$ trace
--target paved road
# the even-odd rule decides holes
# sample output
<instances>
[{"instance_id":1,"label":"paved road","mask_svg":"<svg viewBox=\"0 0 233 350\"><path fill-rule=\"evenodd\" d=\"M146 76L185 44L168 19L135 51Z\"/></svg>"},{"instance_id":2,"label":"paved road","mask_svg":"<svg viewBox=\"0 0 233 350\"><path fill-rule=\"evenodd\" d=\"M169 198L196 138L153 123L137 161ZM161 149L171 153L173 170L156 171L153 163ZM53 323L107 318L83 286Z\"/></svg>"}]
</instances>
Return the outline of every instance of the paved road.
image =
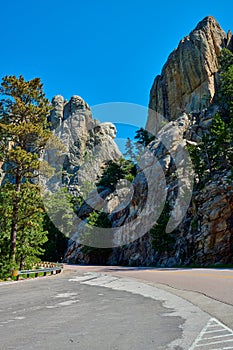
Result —
<instances>
[{"instance_id":1,"label":"paved road","mask_svg":"<svg viewBox=\"0 0 233 350\"><path fill-rule=\"evenodd\" d=\"M94 272L105 273L121 277L128 277L137 279L154 284L156 286L179 296L193 303L198 306L203 310L218 318L228 326L233 328L233 269L179 269L135 268L108 266L87 266L65 265L65 269L77 269L83 272Z\"/></svg>"},{"instance_id":2,"label":"paved road","mask_svg":"<svg viewBox=\"0 0 233 350\"><path fill-rule=\"evenodd\" d=\"M0 350L27 350L31 349L50 350L56 349L101 350L162 350L186 350L233 349L233 332L216 319L196 306L173 293L157 287L152 283L145 283L139 279L117 276L123 271L96 271L107 268L87 267L66 267L65 271L59 275L15 283L0 284Z\"/></svg>"}]
</instances>

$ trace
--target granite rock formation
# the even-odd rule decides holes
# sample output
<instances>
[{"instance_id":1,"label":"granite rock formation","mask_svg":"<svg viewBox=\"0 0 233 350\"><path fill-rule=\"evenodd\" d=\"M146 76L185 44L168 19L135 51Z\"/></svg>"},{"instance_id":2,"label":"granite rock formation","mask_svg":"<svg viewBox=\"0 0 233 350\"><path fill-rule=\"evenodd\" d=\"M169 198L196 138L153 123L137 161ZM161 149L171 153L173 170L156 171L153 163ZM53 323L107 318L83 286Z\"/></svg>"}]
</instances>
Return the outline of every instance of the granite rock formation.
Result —
<instances>
[{"instance_id":1,"label":"granite rock formation","mask_svg":"<svg viewBox=\"0 0 233 350\"><path fill-rule=\"evenodd\" d=\"M190 203L186 213L177 228L172 234L175 240L175 243L171 251L158 252L152 248L150 234L146 234L133 242L121 248L115 248L108 261L109 264L118 265L147 266L155 266L166 267L195 264L205 266L212 264L226 264L233 263L233 185L230 179L231 171L228 169L222 171L217 170L200 191L194 190ZM189 115L183 115L183 117L167 124L166 128L169 136L173 141L174 146L173 151L159 146L157 142L152 142L149 146L150 150L153 151L163 168L163 172L166 177L167 190L169 203L173 205L177 197L178 191L186 191L188 186L190 186L190 178L188 174L189 168L182 175L182 182L178 183L174 176L174 166L172 159L182 143L195 145L208 130L211 124L210 114L209 116L194 113ZM140 197L144 204L146 200L145 192L143 190L144 182L136 180L136 192ZM154 207L149 206L147 210L148 216L153 211ZM159 182L158 176L153 176L154 181ZM182 200L178 205L178 209L182 208ZM132 212L126 220L134 213Z\"/></svg>"},{"instance_id":2,"label":"granite rock formation","mask_svg":"<svg viewBox=\"0 0 233 350\"><path fill-rule=\"evenodd\" d=\"M150 92L149 115L147 123L147 129L155 133L158 129L156 125L160 115L168 120L174 120L184 112L188 113L193 112L199 112L210 105L214 100L216 92L218 88L218 57L222 48L231 48L232 44L232 36L231 32L225 33L217 22L214 17L208 16L202 20L192 32L181 40L178 46L170 55L162 70L161 74L156 77Z\"/></svg>"},{"instance_id":3,"label":"granite rock formation","mask_svg":"<svg viewBox=\"0 0 233 350\"><path fill-rule=\"evenodd\" d=\"M151 90L148 119L146 129L155 133L164 125L164 119L175 120L184 112L188 113L188 124L183 135L183 142L194 145L199 143L212 126L212 118L219 109L215 98L219 88L218 65L218 56L222 48L228 48L232 50L232 32L225 33L213 17L205 17L190 34L181 41L177 49L172 52L162 71L161 75L156 77ZM233 263L233 216L232 212L233 192L232 183L229 179L229 170L216 171L212 179L207 183L201 191L194 193L186 214L175 233L175 243L173 252L158 253L152 249L150 235L148 234L123 248L114 250L109 262L115 264L146 266L150 265L165 266L171 266L184 264L199 264L203 265L224 263ZM167 174L168 196L170 202L174 201L174 195L178 190L177 183L172 181L172 177L168 170L171 166L169 155L170 151L163 155L164 173ZM175 132L171 127L170 133Z\"/></svg>"},{"instance_id":4,"label":"granite rock formation","mask_svg":"<svg viewBox=\"0 0 233 350\"><path fill-rule=\"evenodd\" d=\"M114 140L117 131L115 125L111 123L102 123L92 118L92 113L88 104L80 96L72 96L70 101L65 101L61 95L56 95L51 102L54 107L51 113L50 122L55 134L60 140L64 146L66 151L62 158L63 177L62 182L68 186L70 191L77 191L81 182L86 181L94 183L101 174L106 161L119 159L121 154ZM46 156L49 163L56 168L59 163L56 157L53 160L54 152L47 152Z\"/></svg>"},{"instance_id":5,"label":"granite rock formation","mask_svg":"<svg viewBox=\"0 0 233 350\"><path fill-rule=\"evenodd\" d=\"M218 92L219 83L218 70L218 57L222 48L228 48L232 50L232 32L225 33L213 17L205 17L190 34L181 41L177 49L172 52L163 68L161 75L157 76L151 89L148 119L146 129L155 133L164 125L164 120L175 120L184 112L188 113L188 120L182 141L196 146L209 131L212 124L212 118L218 110L217 102L215 97ZM165 266L196 264L206 265L210 264L233 263L233 213L232 209L233 197L233 190L232 181L228 180L231 173L227 170L216 171L212 179L207 182L202 190L193 193L189 208L175 234L175 243L172 252L159 253L153 250L150 241L150 234L146 235L122 249L115 249L108 263L128 265L146 266L150 265ZM167 164L163 171L167 174L168 196L170 202L174 201L174 195L178 190L177 183L172 181L172 177L167 170L171 166L169 158L170 149L168 153L163 155L164 159L163 164ZM175 131L171 129L171 135Z\"/></svg>"},{"instance_id":6,"label":"granite rock formation","mask_svg":"<svg viewBox=\"0 0 233 350\"><path fill-rule=\"evenodd\" d=\"M131 223L131 241L123 246L114 248L104 263L120 265L147 266L151 265L155 266L168 267L176 265L233 263L233 187L230 175L229 169L216 170L209 181L204 184L203 188L193 192L189 205L179 197L179 193L186 193L187 189L192 190L189 173L193 170L183 163L183 159L180 149L189 144L197 146L205 134L209 133L213 117L218 110L216 95L219 87L218 64L218 57L222 48L233 49L232 32L225 33L213 17L205 17L190 34L181 41L177 49L172 52L162 70L161 75L157 76L151 89L148 119L146 129L151 132L157 134L157 138L148 145L148 150L153 157L142 156L140 163L140 169L132 184L134 191L132 197L127 197L129 187L123 183L119 190L112 193L106 188L102 188L98 194L104 199L113 227L123 227L126 223ZM167 199L172 206L179 210L173 212L173 220L180 216L179 211L184 214L182 220L173 234L174 242L172 250L159 252L152 248L150 233L138 237L137 232L150 221L156 211L161 209L156 207L156 195L162 200L164 190L167 190ZM88 255L83 254L80 244L71 241L64 260L75 263L84 263L93 262ZM152 188L150 184L155 184L155 188L148 200L148 189ZM177 169L182 170L179 182L176 173ZM103 137L104 132L97 127L96 138L99 132ZM97 196L93 193L92 202L96 204ZM128 199L128 205L122 206L124 199ZM165 176L166 180L165 188L163 180ZM151 174L145 178L144 174ZM120 236L118 244L122 242ZM166 119L167 125L163 126Z\"/></svg>"}]
</instances>

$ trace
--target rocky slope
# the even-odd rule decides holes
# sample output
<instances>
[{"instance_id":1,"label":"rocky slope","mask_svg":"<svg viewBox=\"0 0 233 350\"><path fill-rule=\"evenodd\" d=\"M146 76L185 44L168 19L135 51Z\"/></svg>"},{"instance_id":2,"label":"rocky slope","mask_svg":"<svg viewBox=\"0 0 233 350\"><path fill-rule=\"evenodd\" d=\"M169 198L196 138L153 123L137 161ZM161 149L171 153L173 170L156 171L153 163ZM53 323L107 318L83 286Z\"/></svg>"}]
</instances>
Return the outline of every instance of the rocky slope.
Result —
<instances>
[{"instance_id":1,"label":"rocky slope","mask_svg":"<svg viewBox=\"0 0 233 350\"><path fill-rule=\"evenodd\" d=\"M213 17L207 17L197 25L196 29L187 37L182 40L177 48L169 57L162 71L161 76L157 76L151 90L149 115L147 123L147 129L154 132L160 129L161 120L160 113L169 120L175 119L184 111L188 112L188 124L182 138L185 143L200 142L204 134L208 133L212 123L212 118L218 108L215 103L215 96L218 89L218 67L217 58L222 47L232 48L232 37L230 32L226 35ZM201 191L194 192L190 206L175 235L175 241L174 250L169 253L158 253L152 249L149 235L144 236L124 249L115 249L109 262L123 264L168 266L193 263L198 264L228 263L233 261L233 213L232 209L233 193L232 184L229 180L229 171L225 170L215 173L212 180L207 183ZM168 172L167 180L170 202L174 201L174 196L172 192L178 191L178 183L171 183L171 177ZM169 158L164 154L166 162L168 170L170 166ZM172 128L170 132L174 134L176 130Z\"/></svg>"},{"instance_id":2,"label":"rocky slope","mask_svg":"<svg viewBox=\"0 0 233 350\"><path fill-rule=\"evenodd\" d=\"M205 265L219 263L233 263L233 187L229 179L230 171L222 171L216 172L212 180L207 182L202 190L194 192L188 209L177 230L172 234L175 239L175 243L173 249L168 252L159 252L153 249L151 245L151 238L148 234L123 248L114 249L113 253L109 261L110 264L115 264L145 266L151 265L160 266L167 266L195 264L200 264ZM172 176L174 169L172 170L171 160L166 149L159 156L167 182L168 197L170 204L174 203L177 197L178 190L184 191L187 187L186 181L190 179L187 173L183 177L183 189L176 180ZM188 121L185 126L186 132L178 134L175 130L173 122L168 123L172 126L172 132L170 129L170 137L174 137L177 151L181 140L186 141L182 137L187 135L190 126ZM182 202L179 202L178 207L182 209ZM149 207L147 210L148 214L153 210ZM153 150L158 154L158 148ZM154 177L155 182L159 180Z\"/></svg>"},{"instance_id":3,"label":"rocky slope","mask_svg":"<svg viewBox=\"0 0 233 350\"><path fill-rule=\"evenodd\" d=\"M128 206L122 209L121 203L127 196L128 187L122 184L121 189L113 193L107 192L102 188L102 196L106 202L106 206L109 210L113 227L123 227L129 223L131 228L131 241L123 246L114 248L108 258L107 264L171 266L186 264L200 264L233 263L233 188L232 183L229 179L229 169L216 170L211 179L206 182L201 189L194 189L190 202L179 194L186 194L192 190L192 182L190 178L191 169L184 162L184 154L180 150L187 145L197 145L209 131L212 124L212 119L218 109L216 98L219 86L218 65L218 57L222 48L232 49L233 42L231 33L226 34L213 17L205 17L191 33L180 42L178 48L172 52L163 68L161 75L157 76L151 89L148 118L146 129L157 134L157 139L149 144L148 149L153 158L143 156L141 160L140 169L132 184L134 191ZM156 208L155 204L162 200L166 189L167 199L173 208L173 212L171 218L174 222L183 216L177 230L172 234L175 241L171 250L160 252L152 248L151 237L148 233L140 236L138 232L145 226L160 208ZM75 262L90 262L90 257L82 254L80 245L71 241L66 256L66 261ZM159 131L164 124L164 117L169 123ZM165 188L163 180L165 176L166 180ZM151 174L145 178L144 174ZM96 198L91 198L94 203ZM174 176L178 168L179 172Z\"/></svg>"},{"instance_id":4,"label":"rocky slope","mask_svg":"<svg viewBox=\"0 0 233 350\"><path fill-rule=\"evenodd\" d=\"M161 75L156 77L151 92L149 105L150 109L147 124L147 130L155 132L161 128L161 114L168 120L175 120L183 111L188 112L185 129L180 135L180 139L176 138L177 148L180 141L194 145L202 140L203 135L207 135L212 124L212 118L219 108L215 103L215 96L218 90L218 63L217 59L221 49L227 47L232 50L232 36L230 32L226 34L213 17L207 17L186 37L181 41L177 49L172 52L162 71ZM174 235L175 243L172 252L159 253L152 249L149 234L143 237L123 249L115 249L109 263L120 264L170 266L184 264L200 264L233 263L233 184L229 179L230 171L226 170L216 171L212 179L205 184L203 189L194 192L187 212ZM178 192L178 183L172 181L172 174L166 169L171 169L171 161L165 152L162 156L163 162L166 166L163 171L167 175L168 195L171 204L175 199L174 193ZM173 126L170 130L170 137L178 134Z\"/></svg>"},{"instance_id":5,"label":"rocky slope","mask_svg":"<svg viewBox=\"0 0 233 350\"><path fill-rule=\"evenodd\" d=\"M231 48L232 44L232 36L231 32L225 33L215 19L209 16L203 19L192 32L181 40L178 46L170 55L162 70L161 74L155 78L150 94L150 99L149 108L151 109L147 123L147 129L156 133L157 129L156 126L160 115L169 120L175 119L183 113L199 112L210 105L214 100L218 85L218 56L222 48Z\"/></svg>"}]
</instances>

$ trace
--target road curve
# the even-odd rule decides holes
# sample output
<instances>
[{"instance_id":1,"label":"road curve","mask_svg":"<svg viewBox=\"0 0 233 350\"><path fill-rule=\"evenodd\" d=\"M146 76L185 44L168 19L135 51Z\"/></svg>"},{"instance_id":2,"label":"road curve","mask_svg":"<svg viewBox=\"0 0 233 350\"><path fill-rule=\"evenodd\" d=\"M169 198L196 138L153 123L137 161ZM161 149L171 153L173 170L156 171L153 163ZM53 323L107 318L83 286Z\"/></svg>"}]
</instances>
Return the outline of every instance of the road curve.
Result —
<instances>
[{"instance_id":1,"label":"road curve","mask_svg":"<svg viewBox=\"0 0 233 350\"><path fill-rule=\"evenodd\" d=\"M158 274L156 269L143 269L114 267L80 266L65 265L64 272L60 275L9 283L0 283L0 350L64 350L68 349L77 350L142 350L201 350L226 349L233 348L233 333L232 328L228 327L214 316L214 312L205 312L204 308L198 306L198 298L204 297L212 302L216 301L199 293L180 289L161 284L168 281L156 282L156 275L163 276L162 271ZM232 306L218 301L219 304L232 308ZM205 302L209 307L213 304ZM174 285L179 282L173 280Z\"/></svg>"},{"instance_id":2,"label":"road curve","mask_svg":"<svg viewBox=\"0 0 233 350\"><path fill-rule=\"evenodd\" d=\"M75 269L81 272L96 272L109 274L121 277L128 277L144 281L155 285L155 286L168 291L181 297L191 302L199 307L204 311L217 318L227 325L228 327L233 328L233 269L198 269L162 268L121 267L117 266L89 266L71 265L65 264L65 269Z\"/></svg>"}]
</instances>

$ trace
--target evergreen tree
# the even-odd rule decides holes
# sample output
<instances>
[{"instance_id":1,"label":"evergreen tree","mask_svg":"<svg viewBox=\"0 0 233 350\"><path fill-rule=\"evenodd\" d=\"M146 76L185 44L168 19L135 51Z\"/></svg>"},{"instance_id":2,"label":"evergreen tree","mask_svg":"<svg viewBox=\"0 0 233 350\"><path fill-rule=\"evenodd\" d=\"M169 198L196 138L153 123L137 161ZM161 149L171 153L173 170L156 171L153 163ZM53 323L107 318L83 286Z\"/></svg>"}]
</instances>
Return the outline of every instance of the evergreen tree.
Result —
<instances>
[{"instance_id":1,"label":"evergreen tree","mask_svg":"<svg viewBox=\"0 0 233 350\"><path fill-rule=\"evenodd\" d=\"M10 276L11 274L11 270L14 266L10 263L9 264L10 244L10 232L11 226L10 217L10 213L12 209L12 201L10 195L11 195L9 190L0 186L0 279L2 279Z\"/></svg>"},{"instance_id":2,"label":"evergreen tree","mask_svg":"<svg viewBox=\"0 0 233 350\"><path fill-rule=\"evenodd\" d=\"M226 49L223 49L219 58L219 60L220 70L219 68L221 82L220 91L220 100L221 106L223 109L224 114L228 114L227 113L231 116L233 116L233 54L230 50Z\"/></svg>"},{"instance_id":3,"label":"evergreen tree","mask_svg":"<svg viewBox=\"0 0 233 350\"><path fill-rule=\"evenodd\" d=\"M202 141L197 147L193 146L188 146L191 158L195 168L196 173L199 179L199 184L203 185L207 180L211 178L216 171L232 168L233 162L233 53L227 49L223 49L219 58L220 71L220 95L219 102L221 111L214 116L212 126L208 132L203 136Z\"/></svg>"},{"instance_id":4,"label":"evergreen tree","mask_svg":"<svg viewBox=\"0 0 233 350\"><path fill-rule=\"evenodd\" d=\"M84 234L85 238L85 243L88 239L89 236L90 238L90 243L91 241L91 236L95 234L95 227L106 228L111 228L112 226L111 222L108 217L107 213L101 211L97 212L98 211L93 211L89 216L87 221L88 225L85 230ZM97 248L84 245L81 250L84 254L88 255L90 260L89 262L92 263L98 263L102 264L106 263L106 260L110 254L112 250L111 248Z\"/></svg>"},{"instance_id":5,"label":"evergreen tree","mask_svg":"<svg viewBox=\"0 0 233 350\"><path fill-rule=\"evenodd\" d=\"M135 161L136 159L134 147L132 140L129 138L127 138L127 141L125 145L125 151L124 156L132 161Z\"/></svg>"},{"instance_id":6,"label":"evergreen tree","mask_svg":"<svg viewBox=\"0 0 233 350\"><path fill-rule=\"evenodd\" d=\"M38 172L41 165L40 154L48 140L52 136L47 120L50 110L50 105L43 91L43 86L38 77L27 82L22 75L18 78L14 76L7 76L2 79L0 90L1 97L0 104L0 151L1 161L5 163L5 175L14 185L14 190L12 193L12 202L10 203L12 210L10 218L10 246L9 255L10 261L15 262L16 258L17 237L19 230L22 230L19 222L20 218L21 203L29 201L28 193L22 189L22 185L28 178L29 180L38 176ZM29 224L24 227L23 231L25 235L29 233L30 219L28 218ZM48 166L46 171L52 171ZM35 202L35 212L37 206Z\"/></svg>"},{"instance_id":7,"label":"evergreen tree","mask_svg":"<svg viewBox=\"0 0 233 350\"><path fill-rule=\"evenodd\" d=\"M167 233L166 231L166 227L169 220L170 206L168 202L166 202L164 206L163 210L155 226L150 230L151 242L152 246L156 251L161 253L164 252L168 252L172 250L173 248L173 244L175 241L174 236L174 232L172 233Z\"/></svg>"},{"instance_id":8,"label":"evergreen tree","mask_svg":"<svg viewBox=\"0 0 233 350\"><path fill-rule=\"evenodd\" d=\"M1 278L6 277L10 274L11 268L16 266L21 269L24 267L31 267L34 262L38 261L38 257L43 251L42 246L47 240L47 231L43 229L44 212L43 205L40 194L40 190L38 186L26 182L21 185L20 197L15 189L15 185L8 183L1 187L0 188L0 210L1 214L0 221L0 257L2 274ZM19 208L17 219L17 238L15 256L15 260L9 262L9 258L11 243L11 230L14 213L14 204L16 200Z\"/></svg>"},{"instance_id":9,"label":"evergreen tree","mask_svg":"<svg viewBox=\"0 0 233 350\"><path fill-rule=\"evenodd\" d=\"M16 262L20 269L25 268L30 268L33 264L35 262L39 260L39 256L44 252L43 245L48 240L47 236L48 232L43 227L45 213L44 212L43 203L41 198L40 189L37 185L26 182L21 185L21 190L19 204L18 222L17 233L16 256Z\"/></svg>"},{"instance_id":10,"label":"evergreen tree","mask_svg":"<svg viewBox=\"0 0 233 350\"><path fill-rule=\"evenodd\" d=\"M155 139L155 136L151 134L146 130L144 128L140 128L140 129L136 131L136 134L134 138L136 141L137 142L145 147L151 142Z\"/></svg>"},{"instance_id":11,"label":"evergreen tree","mask_svg":"<svg viewBox=\"0 0 233 350\"><path fill-rule=\"evenodd\" d=\"M64 234L65 232L69 233L71 231L73 223L72 217L73 207L73 199L71 194L69 194L67 188L62 188L56 192L52 195L48 195L46 202L47 211L49 215L46 212L44 219L44 227L48 232L48 240L43 246L44 252L41 259L48 261L61 261L64 255L68 242L68 237Z\"/></svg>"},{"instance_id":12,"label":"evergreen tree","mask_svg":"<svg viewBox=\"0 0 233 350\"><path fill-rule=\"evenodd\" d=\"M229 126L218 113L217 113L213 119L213 124L211 130L211 140L210 140L212 145L211 150L212 148L212 167L216 169L226 168L228 167L231 156L231 151L230 144L232 140L231 132L230 131Z\"/></svg>"},{"instance_id":13,"label":"evergreen tree","mask_svg":"<svg viewBox=\"0 0 233 350\"><path fill-rule=\"evenodd\" d=\"M107 166L105 170L102 175L102 176L97 185L98 186L102 186L107 187L114 191L117 183L119 179L125 179L131 182L134 178L136 175L136 167L135 165L132 161L128 160L123 159L125 158L120 158L120 159L116 161L112 161L112 160L107 162Z\"/></svg>"}]
</instances>

